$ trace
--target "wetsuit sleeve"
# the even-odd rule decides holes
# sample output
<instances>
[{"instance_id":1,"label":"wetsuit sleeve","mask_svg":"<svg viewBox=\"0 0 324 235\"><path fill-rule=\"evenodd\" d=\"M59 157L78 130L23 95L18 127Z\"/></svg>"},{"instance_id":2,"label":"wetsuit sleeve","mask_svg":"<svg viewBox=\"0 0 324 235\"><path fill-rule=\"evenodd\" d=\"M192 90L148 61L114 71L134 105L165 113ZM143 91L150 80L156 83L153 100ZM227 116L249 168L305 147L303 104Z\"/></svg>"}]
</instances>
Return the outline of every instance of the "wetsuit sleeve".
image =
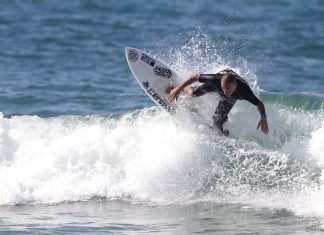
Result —
<instances>
[{"instance_id":1,"label":"wetsuit sleeve","mask_svg":"<svg viewBox=\"0 0 324 235\"><path fill-rule=\"evenodd\" d=\"M200 74L199 78L199 82L204 83L216 83L219 79L217 75L218 74Z\"/></svg>"},{"instance_id":2,"label":"wetsuit sleeve","mask_svg":"<svg viewBox=\"0 0 324 235\"><path fill-rule=\"evenodd\" d=\"M206 93L216 91L215 87L209 84L205 84L207 83L203 84L202 84L198 86L192 88L193 94L196 97L198 97L205 94Z\"/></svg>"},{"instance_id":3,"label":"wetsuit sleeve","mask_svg":"<svg viewBox=\"0 0 324 235\"><path fill-rule=\"evenodd\" d=\"M202 83L204 83L198 86L194 87L193 88L193 95L197 97L205 94L205 93L217 91L219 90L219 87L217 85L217 76L214 74L200 74L198 82ZM218 82L219 84L219 81Z\"/></svg>"},{"instance_id":4,"label":"wetsuit sleeve","mask_svg":"<svg viewBox=\"0 0 324 235\"><path fill-rule=\"evenodd\" d=\"M259 105L258 104L260 101L254 94L251 89L247 84L245 87L244 85L244 91L242 93L244 99L255 105Z\"/></svg>"}]
</instances>

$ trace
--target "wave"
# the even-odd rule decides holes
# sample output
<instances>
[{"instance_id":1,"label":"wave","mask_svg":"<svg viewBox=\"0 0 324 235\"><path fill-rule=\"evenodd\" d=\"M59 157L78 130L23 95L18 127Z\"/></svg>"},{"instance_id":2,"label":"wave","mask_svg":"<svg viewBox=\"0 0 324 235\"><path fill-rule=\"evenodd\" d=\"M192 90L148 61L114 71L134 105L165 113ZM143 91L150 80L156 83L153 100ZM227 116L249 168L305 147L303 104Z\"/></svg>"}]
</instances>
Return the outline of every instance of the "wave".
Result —
<instances>
[{"instance_id":1,"label":"wave","mask_svg":"<svg viewBox=\"0 0 324 235\"><path fill-rule=\"evenodd\" d=\"M281 208L293 211L296 215L317 216L324 218L323 175L324 154L323 141L324 134L323 115L323 95L301 93L289 94L260 91L260 96L266 106L270 130L270 134L266 136L255 129L260 118L256 107L244 101L239 101L231 112L226 126L230 131L230 137L219 136L210 126L211 118L215 108L216 95L208 94L193 100L189 98L180 101L182 105L174 117L156 107L146 108L118 115L98 116L61 116L49 118L43 118L36 116L16 116L8 117L0 116L0 205L8 205L38 203L56 203L105 198L109 200L117 199L158 205L188 203L205 200L220 203L240 203L257 207ZM256 76L244 60L233 61L217 54L219 50L205 37L199 35L188 43L167 51L161 59L174 68L178 75L183 78L198 71L213 72L230 67L247 79L252 88L258 92ZM195 108L195 112L188 111L187 106Z\"/></svg>"},{"instance_id":2,"label":"wave","mask_svg":"<svg viewBox=\"0 0 324 235\"><path fill-rule=\"evenodd\" d=\"M287 107L293 109L298 109L306 111L319 110L323 110L324 108L324 95L320 94L306 92L294 93L281 93L275 92L261 91L260 95L261 99L269 103L274 104L279 107Z\"/></svg>"},{"instance_id":3,"label":"wave","mask_svg":"<svg viewBox=\"0 0 324 235\"><path fill-rule=\"evenodd\" d=\"M290 210L299 215L308 215L324 217L323 208L323 180L322 171L324 160L322 140L324 136L323 116L322 108L316 109L295 109L288 101L281 102L283 94L262 92L268 112L270 131L269 135L265 136L255 129L259 118L255 107L245 102L238 102L231 112L227 126L231 132L230 138L220 136L203 121L201 117L208 119L207 114L197 115L184 109L172 116L155 107L133 111L117 116L62 116L50 118L42 118L35 116L26 116L0 117L0 205L8 205L36 203L56 203L70 201L88 200L95 197L138 201L150 204L162 204L185 203L204 200L220 202L248 204L257 207L277 207ZM312 95L300 95L306 104L315 97ZM210 96L204 96L207 105L214 104ZM296 97L285 93L285 97Z\"/></svg>"}]
</instances>

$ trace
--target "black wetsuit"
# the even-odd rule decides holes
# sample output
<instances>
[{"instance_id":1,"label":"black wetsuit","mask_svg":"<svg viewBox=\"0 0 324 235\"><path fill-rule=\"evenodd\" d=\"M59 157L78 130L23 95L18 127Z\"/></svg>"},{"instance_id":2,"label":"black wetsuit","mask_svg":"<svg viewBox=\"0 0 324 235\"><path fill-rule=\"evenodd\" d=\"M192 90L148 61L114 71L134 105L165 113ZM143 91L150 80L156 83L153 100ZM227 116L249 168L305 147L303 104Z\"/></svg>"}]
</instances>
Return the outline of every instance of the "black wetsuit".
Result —
<instances>
[{"instance_id":1,"label":"black wetsuit","mask_svg":"<svg viewBox=\"0 0 324 235\"><path fill-rule=\"evenodd\" d=\"M220 94L221 98L215 112L213 116L214 125L218 127L223 132L223 124L228 118L227 116L230 111L235 103L237 99L246 100L257 106L260 101L253 93L249 86L247 82L232 70L224 70L216 74L200 74L199 81L204 84L193 88L193 96L200 96L208 92L217 92ZM237 87L235 92L229 97L225 96L221 87L221 80L222 76L227 73L230 73L234 75L236 79L237 83Z\"/></svg>"}]
</instances>

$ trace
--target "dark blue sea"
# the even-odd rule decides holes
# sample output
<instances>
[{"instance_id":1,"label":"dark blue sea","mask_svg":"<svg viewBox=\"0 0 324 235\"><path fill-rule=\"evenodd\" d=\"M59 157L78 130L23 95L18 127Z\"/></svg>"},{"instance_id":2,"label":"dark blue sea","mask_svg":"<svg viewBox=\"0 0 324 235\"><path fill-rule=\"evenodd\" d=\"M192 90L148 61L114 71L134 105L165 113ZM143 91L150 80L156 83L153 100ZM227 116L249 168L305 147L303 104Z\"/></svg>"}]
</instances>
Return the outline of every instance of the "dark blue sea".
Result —
<instances>
[{"instance_id":1,"label":"dark blue sea","mask_svg":"<svg viewBox=\"0 0 324 235\"><path fill-rule=\"evenodd\" d=\"M184 0L162 1L132 0L76 0L64 1L46 0L1 0L0 8L0 234L250 234L324 234L324 0L268 1L237 0L203 1ZM265 103L270 131L267 136L255 129L260 118L256 107L245 101L238 101L230 113L226 128L231 132L229 137L221 136L208 126L218 101L213 93L190 101L202 112L181 112L171 115L155 105L136 82L127 64L124 47L138 48L163 61L177 72L180 82L193 73L214 73L230 67L247 80L254 92Z\"/></svg>"}]
</instances>

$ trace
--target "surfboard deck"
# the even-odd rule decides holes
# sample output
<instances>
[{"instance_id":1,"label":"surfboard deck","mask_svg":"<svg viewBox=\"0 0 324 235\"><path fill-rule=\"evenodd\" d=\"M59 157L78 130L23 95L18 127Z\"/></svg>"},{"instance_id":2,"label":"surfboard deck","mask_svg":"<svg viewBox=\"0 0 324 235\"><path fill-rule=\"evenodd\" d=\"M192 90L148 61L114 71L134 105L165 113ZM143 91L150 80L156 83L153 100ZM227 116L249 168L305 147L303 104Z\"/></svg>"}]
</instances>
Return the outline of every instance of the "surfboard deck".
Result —
<instances>
[{"instance_id":1,"label":"surfboard deck","mask_svg":"<svg viewBox=\"0 0 324 235\"><path fill-rule=\"evenodd\" d=\"M158 60L152 56L140 50L134 48L126 47L125 50L126 58L129 66L135 78L139 84L146 93L158 106L171 113L174 113L176 108L176 104L168 102L168 96L167 89L170 87L176 87L179 83L177 74L169 67L162 62Z\"/></svg>"}]
</instances>

